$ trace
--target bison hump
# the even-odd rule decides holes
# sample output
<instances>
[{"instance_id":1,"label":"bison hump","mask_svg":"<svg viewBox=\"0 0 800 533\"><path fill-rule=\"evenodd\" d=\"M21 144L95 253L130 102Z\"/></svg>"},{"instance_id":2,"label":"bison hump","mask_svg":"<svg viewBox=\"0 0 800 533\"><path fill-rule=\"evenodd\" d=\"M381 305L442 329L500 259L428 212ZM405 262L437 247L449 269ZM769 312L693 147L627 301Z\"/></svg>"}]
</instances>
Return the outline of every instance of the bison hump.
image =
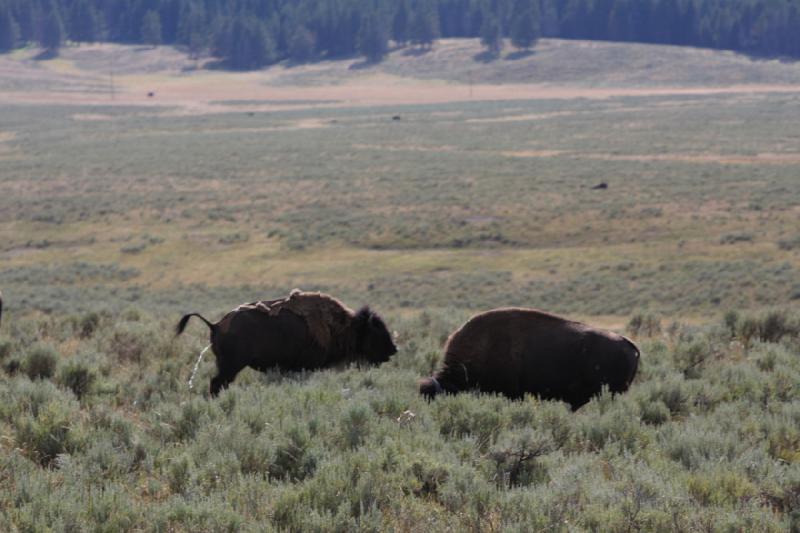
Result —
<instances>
[{"instance_id":1,"label":"bison hump","mask_svg":"<svg viewBox=\"0 0 800 533\"><path fill-rule=\"evenodd\" d=\"M329 295L318 292L305 292L295 288L286 298L265 302L260 302L255 308L274 316L283 311L288 311L303 318L306 322L310 334L319 346L328 351L337 337L344 335L355 313L338 300Z\"/></svg>"}]
</instances>

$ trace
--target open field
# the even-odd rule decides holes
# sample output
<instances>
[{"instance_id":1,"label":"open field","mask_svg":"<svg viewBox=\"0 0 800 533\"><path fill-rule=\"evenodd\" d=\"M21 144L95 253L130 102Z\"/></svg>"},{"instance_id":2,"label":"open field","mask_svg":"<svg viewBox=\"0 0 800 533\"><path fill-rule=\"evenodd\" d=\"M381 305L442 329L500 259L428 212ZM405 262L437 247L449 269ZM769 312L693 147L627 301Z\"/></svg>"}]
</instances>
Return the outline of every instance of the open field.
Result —
<instances>
[{"instance_id":1,"label":"open field","mask_svg":"<svg viewBox=\"0 0 800 533\"><path fill-rule=\"evenodd\" d=\"M528 56L482 64L476 43L451 41L420 57L397 50L384 64L367 68L351 60L241 74L208 71L173 50L101 45L67 49L58 60L34 61L31 49L0 57L0 288L4 296L0 392L0 530L155 530L159 531L366 530L539 531L780 531L800 527L800 339L800 129L800 66L705 50L545 40ZM535 306L619 330L660 319L663 329L629 328L643 347L643 368L629 395L594 401L574 416L561 404L464 395L427 404L415 396L415 379L435 367L445 336L473 311L503 305ZM201 363L197 389L185 383L206 337L205 327L193 326L188 339L173 340L172 328L182 312L198 311L213 319L241 302L284 295L293 287L330 291L352 306L370 302L400 335L401 353L385 367L282 376L248 371L216 401L205 396L212 363Z\"/></svg>"}]
</instances>

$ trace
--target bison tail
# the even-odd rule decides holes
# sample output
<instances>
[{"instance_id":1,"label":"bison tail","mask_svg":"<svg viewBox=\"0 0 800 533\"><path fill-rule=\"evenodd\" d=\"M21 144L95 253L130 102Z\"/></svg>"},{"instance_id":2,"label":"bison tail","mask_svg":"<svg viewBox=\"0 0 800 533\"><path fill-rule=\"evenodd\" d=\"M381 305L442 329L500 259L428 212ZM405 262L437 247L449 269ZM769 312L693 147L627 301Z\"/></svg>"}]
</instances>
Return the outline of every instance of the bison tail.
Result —
<instances>
[{"instance_id":1,"label":"bison tail","mask_svg":"<svg viewBox=\"0 0 800 533\"><path fill-rule=\"evenodd\" d=\"M182 334L189 320L193 315L201 319L210 328L212 332L215 330L216 326L210 322L205 318L201 315L197 313L191 313L183 316L180 320L176 328L176 336Z\"/></svg>"},{"instance_id":2,"label":"bison tail","mask_svg":"<svg viewBox=\"0 0 800 533\"><path fill-rule=\"evenodd\" d=\"M634 351L635 353L633 357L635 359L631 363L630 373L626 384L630 385L635 377L637 372L640 361L640 351L637 345L630 339L622 335L623 340L627 342Z\"/></svg>"}]
</instances>

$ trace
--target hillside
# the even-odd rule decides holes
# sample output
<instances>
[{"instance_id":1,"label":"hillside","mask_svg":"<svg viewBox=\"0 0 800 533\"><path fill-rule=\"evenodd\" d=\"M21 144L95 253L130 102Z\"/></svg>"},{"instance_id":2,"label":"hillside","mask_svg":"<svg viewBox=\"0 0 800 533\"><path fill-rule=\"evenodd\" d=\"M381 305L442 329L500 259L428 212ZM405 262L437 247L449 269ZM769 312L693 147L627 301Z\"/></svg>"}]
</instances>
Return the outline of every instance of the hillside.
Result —
<instances>
[{"instance_id":1,"label":"hillside","mask_svg":"<svg viewBox=\"0 0 800 533\"><path fill-rule=\"evenodd\" d=\"M367 65L357 58L294 66L283 64L250 73L226 73L209 69L212 65L208 58L194 61L175 48L111 45L85 45L64 48L56 60L36 60L36 48L0 56L0 92L7 101L67 103L182 105L238 100L263 105L288 100L305 100L307 104L373 105L384 103L414 103L481 100L594 97L672 93L795 91L800 84L800 63L758 60L730 52L668 46L543 39L529 55L505 51L498 60L485 61L477 39L453 39L439 41L433 49L424 53L412 48L395 50L381 64ZM156 98L148 98L146 93L156 91Z\"/></svg>"},{"instance_id":2,"label":"hillside","mask_svg":"<svg viewBox=\"0 0 800 533\"><path fill-rule=\"evenodd\" d=\"M431 51L421 51L412 47L394 51L380 64L369 66L361 62L338 61L298 68L296 74L289 68L278 74L276 83L291 84L318 83L335 80L347 80L360 75L368 76L376 72L407 78L465 83L496 84L547 84L613 88L628 87L708 87L745 84L776 85L800 83L800 62L784 62L777 60L760 60L732 52L687 47L594 41L543 39L528 53L515 51L507 40L504 50L497 59L488 58L478 39L446 39L438 42Z\"/></svg>"}]
</instances>

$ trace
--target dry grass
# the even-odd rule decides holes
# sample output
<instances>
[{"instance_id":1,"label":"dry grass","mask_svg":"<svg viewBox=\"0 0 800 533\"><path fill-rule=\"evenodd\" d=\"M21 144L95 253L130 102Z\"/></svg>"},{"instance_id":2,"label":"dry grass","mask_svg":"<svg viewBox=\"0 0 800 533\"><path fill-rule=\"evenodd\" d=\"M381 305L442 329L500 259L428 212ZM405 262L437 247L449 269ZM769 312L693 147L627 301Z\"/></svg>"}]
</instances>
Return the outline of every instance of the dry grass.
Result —
<instances>
[{"instance_id":1,"label":"dry grass","mask_svg":"<svg viewBox=\"0 0 800 533\"><path fill-rule=\"evenodd\" d=\"M0 282L29 309L53 300L39 294L80 288L97 303L122 290L128 299L190 294L205 306L294 287L323 288L390 307L449 306L477 308L511 301L585 315L620 316L644 307L698 316L722 304L751 307L794 302L797 254L784 245L796 237L798 155L792 118L800 102L779 85L707 86L659 86L633 82L581 84L485 85L467 83L412 79L394 67L426 69L449 57L453 64L441 76L455 80L473 42L443 42L434 52L413 59L397 51L379 70L347 70L348 61L240 74L181 70L175 52L101 45L65 51L57 63L33 62L23 53L0 59L2 63L62 88L53 91L33 84L24 92L6 92L0 154L4 197L0 199ZM599 54L659 55L664 48L545 41L531 58L474 67L488 79L504 68L509 75L534 61L539 69L568 51L577 54L571 67L596 77L588 65ZM62 92L69 83L105 82L101 67L112 55L119 64L116 100L98 99L97 93ZM683 50L697 68L731 69L733 58ZM784 82L794 66L759 62L762 84ZM304 73L318 76L303 86L283 86ZM119 276L102 265L115 265L136 274ZM66 282L45 267L73 272ZM168 309L180 308L180 296L168 296ZM600 181L610 184L607 192L590 189ZM101 265L92 275L83 265ZM323 80L340 77L333 87Z\"/></svg>"},{"instance_id":2,"label":"dry grass","mask_svg":"<svg viewBox=\"0 0 800 533\"><path fill-rule=\"evenodd\" d=\"M487 63L476 60L482 50L476 40L443 40L431 51L421 55L395 49L383 63L370 68L356 68L358 60L328 61L290 68L281 65L248 74L203 70L207 60L194 61L172 48L97 44L63 48L57 60L35 61L36 49L28 49L0 58L0 92L7 101L30 103L97 105L116 104L181 108L180 114L203 114L233 111L265 112L301 107L313 108L388 105L430 104L460 101L597 98L604 99L624 96L738 94L797 91L800 69L796 64L758 60L728 52L664 46L542 39L532 54L513 60L506 58ZM531 117L495 117L487 120L527 120Z\"/></svg>"}]
</instances>

